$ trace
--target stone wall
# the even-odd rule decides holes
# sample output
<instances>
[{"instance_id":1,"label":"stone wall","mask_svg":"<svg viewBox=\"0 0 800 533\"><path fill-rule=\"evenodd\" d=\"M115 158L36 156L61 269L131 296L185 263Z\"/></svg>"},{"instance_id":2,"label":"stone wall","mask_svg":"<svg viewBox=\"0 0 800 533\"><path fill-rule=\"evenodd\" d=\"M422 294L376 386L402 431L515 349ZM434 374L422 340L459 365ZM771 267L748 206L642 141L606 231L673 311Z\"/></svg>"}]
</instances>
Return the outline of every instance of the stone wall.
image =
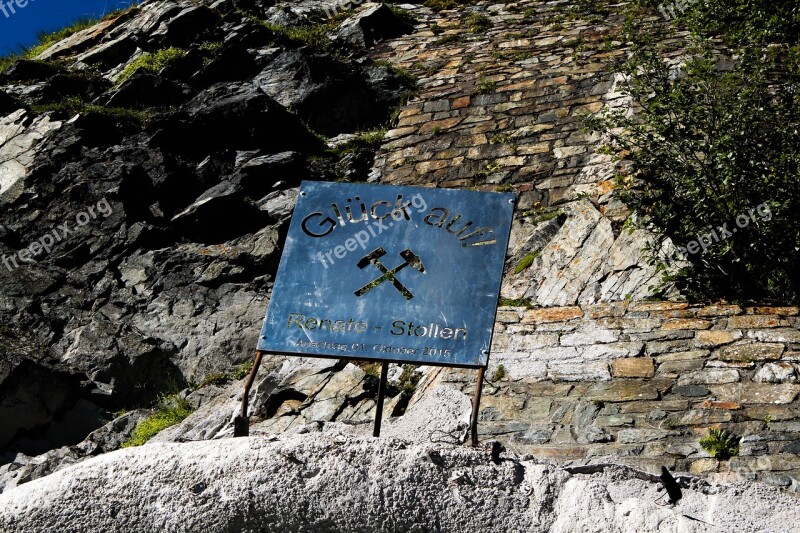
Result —
<instances>
[{"instance_id":1,"label":"stone wall","mask_svg":"<svg viewBox=\"0 0 800 533\"><path fill-rule=\"evenodd\" d=\"M623 106L627 101L619 91L617 76L608 72L608 61L627 52L623 44L613 39L622 22L619 4L599 14L570 12L571 2L519 2L502 4L479 2L457 9L435 12L420 6L412 10L419 22L413 34L389 41L372 54L375 59L387 60L417 77L419 92L401 111L376 160L373 174L381 183L510 191L520 195L502 294L510 298L526 297L539 306L557 306L648 298L658 278L654 268L641 258L649 237L644 231L620 231L630 212L613 194L616 167L610 156L598 152L602 139L585 131L583 118L606 107ZM469 28L470 16L488 16L491 26L479 32ZM529 268L516 268L525 257L534 259Z\"/></svg>"},{"instance_id":2,"label":"stone wall","mask_svg":"<svg viewBox=\"0 0 800 533\"><path fill-rule=\"evenodd\" d=\"M613 460L655 471L662 465L682 471L725 477L737 475L754 477L783 486L797 486L800 481L800 384L796 383L800 364L800 318L798 308L741 307L736 305L691 306L685 303L658 302L620 303L542 309L501 308L480 413L482 438L497 438L518 451L557 461L600 461L603 456L615 456ZM740 454L729 461L717 461L704 452L698 442L712 428L722 428L741 438ZM471 394L474 387L474 371L442 370L435 377Z\"/></svg>"}]
</instances>

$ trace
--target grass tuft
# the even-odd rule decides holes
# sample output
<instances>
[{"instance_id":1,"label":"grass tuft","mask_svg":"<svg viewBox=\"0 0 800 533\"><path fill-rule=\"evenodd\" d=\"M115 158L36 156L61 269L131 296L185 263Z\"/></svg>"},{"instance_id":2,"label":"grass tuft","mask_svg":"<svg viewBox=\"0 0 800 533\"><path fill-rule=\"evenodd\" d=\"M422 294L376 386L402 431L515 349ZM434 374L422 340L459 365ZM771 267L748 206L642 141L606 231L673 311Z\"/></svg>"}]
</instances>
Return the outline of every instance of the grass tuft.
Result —
<instances>
[{"instance_id":1,"label":"grass tuft","mask_svg":"<svg viewBox=\"0 0 800 533\"><path fill-rule=\"evenodd\" d=\"M69 117L79 114L96 113L116 118L140 123L144 123L152 117L152 112L124 108L112 107L105 107L97 105L88 104L77 97L69 97L59 102L31 106L31 109L34 113L39 114L50 112L60 115Z\"/></svg>"},{"instance_id":2,"label":"grass tuft","mask_svg":"<svg viewBox=\"0 0 800 533\"><path fill-rule=\"evenodd\" d=\"M485 79L480 80L476 89L475 94L482 94L482 95L494 93L497 89L498 85L496 81Z\"/></svg>"},{"instance_id":3,"label":"grass tuft","mask_svg":"<svg viewBox=\"0 0 800 533\"><path fill-rule=\"evenodd\" d=\"M52 33L40 33L38 36L38 43L24 50L20 53L8 55L0 58L0 73L4 71L20 59L30 59L34 58L46 50L54 44L69 37L78 32L97 24L101 20L84 18L77 21L64 28ZM134 6L130 8L113 11L102 18L103 21L113 19L124 13L140 9Z\"/></svg>"},{"instance_id":4,"label":"grass tuft","mask_svg":"<svg viewBox=\"0 0 800 533\"><path fill-rule=\"evenodd\" d=\"M541 252L538 251L527 254L521 258L514 269L514 274L518 274L530 267L534 260Z\"/></svg>"},{"instance_id":5,"label":"grass tuft","mask_svg":"<svg viewBox=\"0 0 800 533\"><path fill-rule=\"evenodd\" d=\"M465 25L467 26L472 33L482 33L492 27L492 22L486 15L475 13L470 13L464 20Z\"/></svg>"},{"instance_id":6,"label":"grass tuft","mask_svg":"<svg viewBox=\"0 0 800 533\"><path fill-rule=\"evenodd\" d=\"M719 460L726 460L733 456L739 455L739 438L731 435L723 430L710 428L708 436L699 441L700 446L711 456Z\"/></svg>"},{"instance_id":7,"label":"grass tuft","mask_svg":"<svg viewBox=\"0 0 800 533\"><path fill-rule=\"evenodd\" d=\"M490 381L496 381L501 380L507 376L507 372L503 364L500 364L495 371L492 376L492 380Z\"/></svg>"},{"instance_id":8,"label":"grass tuft","mask_svg":"<svg viewBox=\"0 0 800 533\"><path fill-rule=\"evenodd\" d=\"M187 400L175 394L162 398L158 409L152 414L138 423L128 440L121 444L122 448L134 447L143 445L159 432L167 428L178 424L188 417L192 413L193 409Z\"/></svg>"},{"instance_id":9,"label":"grass tuft","mask_svg":"<svg viewBox=\"0 0 800 533\"><path fill-rule=\"evenodd\" d=\"M535 307L529 298L519 298L511 299L513 298L500 297L498 305L502 307L523 307L529 309Z\"/></svg>"},{"instance_id":10,"label":"grass tuft","mask_svg":"<svg viewBox=\"0 0 800 533\"><path fill-rule=\"evenodd\" d=\"M118 76L115 82L115 86L120 86L136 72L140 69L154 73L158 73L166 67L185 56L186 52L179 48L172 47L159 50L153 53L144 53L126 66Z\"/></svg>"}]
</instances>

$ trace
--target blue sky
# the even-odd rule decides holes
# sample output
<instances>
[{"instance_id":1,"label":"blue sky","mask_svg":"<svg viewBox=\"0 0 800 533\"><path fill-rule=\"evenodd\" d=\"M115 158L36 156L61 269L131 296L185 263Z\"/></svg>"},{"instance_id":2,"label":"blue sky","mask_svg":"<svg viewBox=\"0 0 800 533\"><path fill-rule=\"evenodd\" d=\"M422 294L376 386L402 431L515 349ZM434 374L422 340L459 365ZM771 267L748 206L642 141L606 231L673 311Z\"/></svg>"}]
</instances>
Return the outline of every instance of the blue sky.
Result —
<instances>
[{"instance_id":1,"label":"blue sky","mask_svg":"<svg viewBox=\"0 0 800 533\"><path fill-rule=\"evenodd\" d=\"M24 4L26 0L0 0L9 16L0 8L0 55L6 55L13 52L18 52L23 48L36 43L38 33L43 32L52 32L64 27L77 20L84 18L101 18L104 14L119 8L124 7L136 2L132 0L29 0L26 6L21 8L15 3L18 1ZM14 13L12 13L12 8L5 4L12 4Z\"/></svg>"}]
</instances>

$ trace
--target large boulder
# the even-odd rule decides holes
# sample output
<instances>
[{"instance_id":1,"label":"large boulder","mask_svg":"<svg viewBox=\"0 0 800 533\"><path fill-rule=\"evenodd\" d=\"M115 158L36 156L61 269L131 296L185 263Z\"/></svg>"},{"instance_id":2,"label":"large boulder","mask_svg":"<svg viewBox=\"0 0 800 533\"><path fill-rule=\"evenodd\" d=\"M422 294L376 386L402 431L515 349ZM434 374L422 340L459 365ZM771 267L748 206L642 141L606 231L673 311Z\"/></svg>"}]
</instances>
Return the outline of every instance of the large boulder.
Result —
<instances>
[{"instance_id":1,"label":"large boulder","mask_svg":"<svg viewBox=\"0 0 800 533\"><path fill-rule=\"evenodd\" d=\"M410 89L410 83L387 68L368 63L366 67L356 67L306 47L279 53L254 80L261 89L285 107L292 110L315 130L330 136L373 128L386 122L391 108L399 99L402 93Z\"/></svg>"},{"instance_id":2,"label":"large boulder","mask_svg":"<svg viewBox=\"0 0 800 533\"><path fill-rule=\"evenodd\" d=\"M343 22L337 31L335 40L341 44L352 49L366 49L384 40L398 37L410 33L413 29L412 24L398 16L385 4L368 3L363 6L353 15Z\"/></svg>"},{"instance_id":3,"label":"large boulder","mask_svg":"<svg viewBox=\"0 0 800 533\"><path fill-rule=\"evenodd\" d=\"M298 146L306 146L313 151L323 148L321 143L301 122L255 84L217 84L202 92L186 104L180 112L169 116L156 123L154 127L161 130L153 137L152 142L159 147L191 156L233 150L262 150L268 153L276 153Z\"/></svg>"},{"instance_id":4,"label":"large boulder","mask_svg":"<svg viewBox=\"0 0 800 533\"><path fill-rule=\"evenodd\" d=\"M395 532L422 531L528 531L532 532L615 531L659 532L668 531L745 531L782 532L800 521L800 508L795 497L758 483L714 487L697 479L679 478L684 496L677 505L659 505L659 477L624 467L604 465L564 469L503 453L496 445L477 449L432 443L415 445L396 439L329 435L306 431L297 434L175 444L154 443L97 457L0 494L0 529L10 532L111 531L203 531L211 533L233 531L372 531Z\"/></svg>"},{"instance_id":5,"label":"large boulder","mask_svg":"<svg viewBox=\"0 0 800 533\"><path fill-rule=\"evenodd\" d=\"M137 71L118 88L107 100L106 105L113 107L133 108L152 107L164 108L182 104L192 96L191 90L184 84L167 79L159 75L141 71Z\"/></svg>"}]
</instances>

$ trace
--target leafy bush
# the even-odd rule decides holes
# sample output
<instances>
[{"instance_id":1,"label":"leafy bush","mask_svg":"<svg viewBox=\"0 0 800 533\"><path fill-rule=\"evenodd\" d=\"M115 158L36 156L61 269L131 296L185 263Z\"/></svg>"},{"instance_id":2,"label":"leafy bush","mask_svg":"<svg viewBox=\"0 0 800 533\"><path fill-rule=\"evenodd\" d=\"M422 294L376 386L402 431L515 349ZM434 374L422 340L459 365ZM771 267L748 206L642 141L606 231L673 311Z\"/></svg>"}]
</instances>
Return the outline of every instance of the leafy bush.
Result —
<instances>
[{"instance_id":1,"label":"leafy bush","mask_svg":"<svg viewBox=\"0 0 800 533\"><path fill-rule=\"evenodd\" d=\"M655 10L659 10L671 17L675 16L678 23L686 26L699 35L724 37L729 44L795 43L800 42L800 6L797 2L780 0L707 0L688 2L684 9L679 9L678 4L669 0L638 0L638 5ZM670 4L675 4L674 11L669 8Z\"/></svg>"},{"instance_id":2,"label":"leafy bush","mask_svg":"<svg viewBox=\"0 0 800 533\"><path fill-rule=\"evenodd\" d=\"M213 373L204 377L198 386L200 388L210 385L214 385L219 386L226 384L231 381L231 375L228 373Z\"/></svg>"},{"instance_id":3,"label":"leafy bush","mask_svg":"<svg viewBox=\"0 0 800 533\"><path fill-rule=\"evenodd\" d=\"M275 36L280 36L297 43L306 44L313 47L324 49L328 47L331 43L328 33L333 30L338 26L338 22L329 21L324 23L318 23L297 27L287 27L276 24L248 15L246 16L253 22L259 24L267 29Z\"/></svg>"},{"instance_id":4,"label":"leafy bush","mask_svg":"<svg viewBox=\"0 0 800 533\"><path fill-rule=\"evenodd\" d=\"M423 3L424 6L438 12L444 10L452 9L470 4L473 0L425 0Z\"/></svg>"},{"instance_id":5,"label":"leafy bush","mask_svg":"<svg viewBox=\"0 0 800 533\"><path fill-rule=\"evenodd\" d=\"M162 398L159 408L154 413L138 423L134 429L129 439L120 446L123 448L141 446L162 430L180 423L192 413L193 409L187 400L175 394Z\"/></svg>"},{"instance_id":6,"label":"leafy bush","mask_svg":"<svg viewBox=\"0 0 800 533\"><path fill-rule=\"evenodd\" d=\"M356 133L354 138L334 148L328 150L329 153L337 157L341 157L347 154L357 153L364 150L376 150L380 147L387 132L387 128L375 128L377 129L368 130Z\"/></svg>"},{"instance_id":7,"label":"leafy bush","mask_svg":"<svg viewBox=\"0 0 800 533\"><path fill-rule=\"evenodd\" d=\"M697 39L688 49L686 61L678 68L665 60L666 51L656 43L652 35L636 30L631 19L623 37L634 45L630 57L613 69L623 74L622 90L631 98L634 112L631 116L625 109L608 110L587 120L591 129L605 133L610 140L609 149L624 163L617 179L617 195L636 212L635 222L652 229L680 247L714 234L709 246L682 256L690 266L680 267L661 254L662 239L650 250L652 260L662 272L665 284L675 282L690 298L793 302L800 296L800 270L795 266L800 257L800 179L800 49L796 47L742 47L724 69L709 41ZM738 216L748 216L752 219L745 229L735 227ZM759 216L750 216L759 205Z\"/></svg>"},{"instance_id":8,"label":"leafy bush","mask_svg":"<svg viewBox=\"0 0 800 533\"><path fill-rule=\"evenodd\" d=\"M391 4L386 4L392 13L402 21L412 26L416 25L418 21L414 15L408 10Z\"/></svg>"},{"instance_id":9,"label":"leafy bush","mask_svg":"<svg viewBox=\"0 0 800 533\"><path fill-rule=\"evenodd\" d=\"M88 19L81 19L64 28L53 33L48 34L44 33L39 35L38 44L29 49L25 53L26 57L31 58L38 55L54 44L98 23L98 20Z\"/></svg>"},{"instance_id":10,"label":"leafy bush","mask_svg":"<svg viewBox=\"0 0 800 533\"><path fill-rule=\"evenodd\" d=\"M709 435L698 442L702 448L711 456L720 460L726 460L739 454L739 438L733 436L722 430L711 428L709 431Z\"/></svg>"}]
</instances>

